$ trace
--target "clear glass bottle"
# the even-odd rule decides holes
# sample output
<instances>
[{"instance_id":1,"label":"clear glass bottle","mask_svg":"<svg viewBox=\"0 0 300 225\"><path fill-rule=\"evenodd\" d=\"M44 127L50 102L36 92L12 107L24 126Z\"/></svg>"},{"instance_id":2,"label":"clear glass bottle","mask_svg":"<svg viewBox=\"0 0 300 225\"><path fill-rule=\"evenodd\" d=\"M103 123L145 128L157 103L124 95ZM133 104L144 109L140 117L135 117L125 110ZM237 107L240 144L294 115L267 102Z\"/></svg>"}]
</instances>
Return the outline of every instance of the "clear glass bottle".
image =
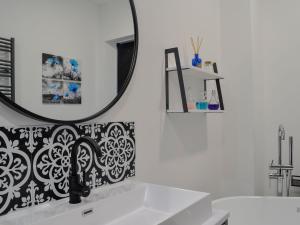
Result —
<instances>
[{"instance_id":1,"label":"clear glass bottle","mask_svg":"<svg viewBox=\"0 0 300 225\"><path fill-rule=\"evenodd\" d=\"M205 61L204 63L203 70L205 70L207 72L211 72L212 73L213 72L213 68L212 63L211 61Z\"/></svg>"},{"instance_id":2,"label":"clear glass bottle","mask_svg":"<svg viewBox=\"0 0 300 225\"><path fill-rule=\"evenodd\" d=\"M208 109L211 110L218 110L220 106L218 101L217 98L216 90L212 90L212 92L210 100L208 104Z\"/></svg>"},{"instance_id":3,"label":"clear glass bottle","mask_svg":"<svg viewBox=\"0 0 300 225\"><path fill-rule=\"evenodd\" d=\"M189 110L191 110L195 109L195 99L193 97L191 87L188 87L187 94L188 94L187 101L187 106Z\"/></svg>"}]
</instances>

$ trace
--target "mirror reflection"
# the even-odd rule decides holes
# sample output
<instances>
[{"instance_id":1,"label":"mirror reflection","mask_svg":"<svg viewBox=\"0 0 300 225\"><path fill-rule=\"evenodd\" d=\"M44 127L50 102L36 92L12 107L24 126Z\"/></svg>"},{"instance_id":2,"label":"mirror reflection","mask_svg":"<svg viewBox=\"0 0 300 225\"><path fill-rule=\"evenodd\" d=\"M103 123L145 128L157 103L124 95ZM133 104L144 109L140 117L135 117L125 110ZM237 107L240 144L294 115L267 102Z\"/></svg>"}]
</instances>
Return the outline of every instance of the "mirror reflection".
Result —
<instances>
[{"instance_id":1,"label":"mirror reflection","mask_svg":"<svg viewBox=\"0 0 300 225\"><path fill-rule=\"evenodd\" d=\"M32 112L48 118L62 120L78 120L92 115L98 112L108 105L117 95L122 88L130 68L134 51L135 34L131 8L129 0L28 0L24 1L16 0L0 0L0 91L24 108Z\"/></svg>"}]
</instances>

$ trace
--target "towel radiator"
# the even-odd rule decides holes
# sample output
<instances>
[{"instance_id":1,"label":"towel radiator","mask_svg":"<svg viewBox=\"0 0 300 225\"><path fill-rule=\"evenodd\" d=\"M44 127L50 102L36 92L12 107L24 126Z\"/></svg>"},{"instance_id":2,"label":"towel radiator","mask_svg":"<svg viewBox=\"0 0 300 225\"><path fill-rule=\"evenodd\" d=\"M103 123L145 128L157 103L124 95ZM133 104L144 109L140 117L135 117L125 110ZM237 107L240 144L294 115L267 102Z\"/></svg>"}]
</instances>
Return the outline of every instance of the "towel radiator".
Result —
<instances>
[{"instance_id":1,"label":"towel radiator","mask_svg":"<svg viewBox=\"0 0 300 225\"><path fill-rule=\"evenodd\" d=\"M14 38L9 38L11 39L0 37L0 92L8 98L12 100L13 101L15 101L15 42Z\"/></svg>"}]
</instances>

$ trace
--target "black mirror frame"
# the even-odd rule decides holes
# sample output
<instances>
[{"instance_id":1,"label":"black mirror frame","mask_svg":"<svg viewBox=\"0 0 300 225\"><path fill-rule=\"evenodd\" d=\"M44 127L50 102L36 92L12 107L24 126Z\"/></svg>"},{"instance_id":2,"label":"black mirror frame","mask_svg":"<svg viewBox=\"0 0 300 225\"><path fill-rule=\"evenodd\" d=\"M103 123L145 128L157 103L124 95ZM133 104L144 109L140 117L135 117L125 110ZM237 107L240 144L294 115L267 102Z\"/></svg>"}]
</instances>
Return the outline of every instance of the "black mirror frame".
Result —
<instances>
[{"instance_id":1,"label":"black mirror frame","mask_svg":"<svg viewBox=\"0 0 300 225\"><path fill-rule=\"evenodd\" d=\"M131 7L134 26L134 32L135 40L133 56L131 66L127 77L122 88L121 89L118 94L108 105L98 112L88 117L82 119L74 120L58 120L45 117L32 112L24 108L11 100L3 94L0 91L0 102L7 106L13 110L27 117L40 121L58 124L65 124L69 125L74 124L86 122L96 118L103 114L113 107L120 99L123 95L127 88L132 78L136 63L138 51L139 36L138 31L138 25L136 11L135 7L134 0L129 0L130 5Z\"/></svg>"}]
</instances>

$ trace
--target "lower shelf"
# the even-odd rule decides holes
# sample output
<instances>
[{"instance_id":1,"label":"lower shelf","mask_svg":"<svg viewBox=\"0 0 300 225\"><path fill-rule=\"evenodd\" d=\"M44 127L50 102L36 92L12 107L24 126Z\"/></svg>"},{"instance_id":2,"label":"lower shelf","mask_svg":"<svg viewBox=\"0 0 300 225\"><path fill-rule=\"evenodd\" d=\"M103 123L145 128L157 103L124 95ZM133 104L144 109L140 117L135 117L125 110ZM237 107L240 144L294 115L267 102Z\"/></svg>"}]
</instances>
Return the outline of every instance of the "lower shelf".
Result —
<instances>
[{"instance_id":1,"label":"lower shelf","mask_svg":"<svg viewBox=\"0 0 300 225\"><path fill-rule=\"evenodd\" d=\"M193 109L195 110L189 110L187 113L224 113L224 110L199 110ZM186 113L184 112L182 111L184 110L173 110L169 109L171 110L167 110L167 113Z\"/></svg>"}]
</instances>

